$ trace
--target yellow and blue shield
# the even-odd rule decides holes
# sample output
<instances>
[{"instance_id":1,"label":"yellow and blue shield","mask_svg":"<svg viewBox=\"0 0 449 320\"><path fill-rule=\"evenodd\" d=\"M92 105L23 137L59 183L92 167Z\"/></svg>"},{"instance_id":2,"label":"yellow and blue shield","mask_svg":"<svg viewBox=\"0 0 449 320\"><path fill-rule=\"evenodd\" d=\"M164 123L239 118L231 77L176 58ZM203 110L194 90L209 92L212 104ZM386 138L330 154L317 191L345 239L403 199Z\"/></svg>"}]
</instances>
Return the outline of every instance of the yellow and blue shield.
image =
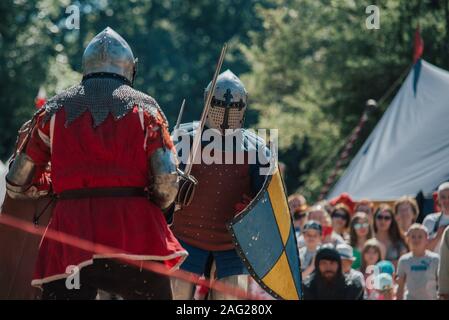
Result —
<instances>
[{"instance_id":1,"label":"yellow and blue shield","mask_svg":"<svg viewBox=\"0 0 449 320\"><path fill-rule=\"evenodd\" d=\"M262 189L252 201L228 226L235 242L237 251L254 279L269 293L277 299L294 300L300 300L302 297L300 261L292 218L289 211L284 185L278 167L271 176L267 176Z\"/></svg>"}]
</instances>

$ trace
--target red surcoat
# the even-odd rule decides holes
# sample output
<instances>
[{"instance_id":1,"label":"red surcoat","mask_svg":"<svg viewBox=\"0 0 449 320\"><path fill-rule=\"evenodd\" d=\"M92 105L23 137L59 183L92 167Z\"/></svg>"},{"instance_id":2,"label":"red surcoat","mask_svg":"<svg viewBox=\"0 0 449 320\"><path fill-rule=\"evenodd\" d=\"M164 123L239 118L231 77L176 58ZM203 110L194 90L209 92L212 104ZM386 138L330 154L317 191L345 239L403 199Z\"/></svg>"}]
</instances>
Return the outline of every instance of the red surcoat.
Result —
<instances>
[{"instance_id":1,"label":"red surcoat","mask_svg":"<svg viewBox=\"0 0 449 320\"><path fill-rule=\"evenodd\" d=\"M115 187L144 187L148 185L149 177L148 159L156 149L164 144L171 148L173 145L161 116L156 119L145 112L135 109L116 121L111 114L100 126L93 128L91 114L87 111L66 127L65 122L65 111L62 107L50 121L44 123L44 112L38 119L37 126L26 148L26 152L38 166L36 173L36 179L41 176L44 167L50 161L52 186L55 193L73 189ZM154 260L163 261L170 269L180 265L187 254L168 227L162 212L157 206L144 197L110 197L61 200L57 201L49 228L100 244L120 250L128 258L136 260ZM111 256L110 252L95 253L86 251L51 240L44 236L41 243L32 284L37 285L67 276L66 271L68 266L84 266L92 263L92 259Z\"/></svg>"}]
</instances>

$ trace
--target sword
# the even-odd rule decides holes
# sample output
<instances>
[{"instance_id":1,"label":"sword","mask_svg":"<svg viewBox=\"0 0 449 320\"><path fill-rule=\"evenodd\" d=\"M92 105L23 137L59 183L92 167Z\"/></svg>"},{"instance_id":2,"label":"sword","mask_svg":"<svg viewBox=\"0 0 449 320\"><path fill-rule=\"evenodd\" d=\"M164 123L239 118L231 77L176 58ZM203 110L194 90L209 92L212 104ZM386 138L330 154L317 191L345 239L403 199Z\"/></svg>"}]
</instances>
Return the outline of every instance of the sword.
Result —
<instances>
[{"instance_id":1,"label":"sword","mask_svg":"<svg viewBox=\"0 0 449 320\"><path fill-rule=\"evenodd\" d=\"M184 111L185 103L185 99L183 99L180 109L176 124L174 128L174 130L177 130L179 128L181 121Z\"/></svg>"},{"instance_id":2,"label":"sword","mask_svg":"<svg viewBox=\"0 0 449 320\"><path fill-rule=\"evenodd\" d=\"M215 89L218 76L220 72L227 49L227 43L224 43L215 71L212 82L211 87L208 93L205 103L202 114L200 119L199 126L194 136L192 150L189 155L188 161L185 170L185 175L190 175L193 166L193 162L198 151L204 126L206 118Z\"/></svg>"}]
</instances>

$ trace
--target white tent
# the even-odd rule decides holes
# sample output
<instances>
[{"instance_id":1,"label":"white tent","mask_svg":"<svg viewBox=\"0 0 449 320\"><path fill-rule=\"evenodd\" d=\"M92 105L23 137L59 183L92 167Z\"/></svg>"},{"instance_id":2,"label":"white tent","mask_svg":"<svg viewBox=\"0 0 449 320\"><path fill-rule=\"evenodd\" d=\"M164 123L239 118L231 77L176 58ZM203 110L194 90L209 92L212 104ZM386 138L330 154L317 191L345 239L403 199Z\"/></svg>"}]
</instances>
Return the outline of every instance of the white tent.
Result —
<instances>
[{"instance_id":1,"label":"white tent","mask_svg":"<svg viewBox=\"0 0 449 320\"><path fill-rule=\"evenodd\" d=\"M421 190L425 194L431 193L441 183L449 180L449 72L443 70L424 61L420 61L414 66L391 104L373 131L337 183L327 197L332 198L344 192L348 193L356 200L366 198L376 201L383 201L394 200L404 195L416 196Z\"/></svg>"},{"instance_id":2,"label":"white tent","mask_svg":"<svg viewBox=\"0 0 449 320\"><path fill-rule=\"evenodd\" d=\"M7 168L0 160L0 207L3 202L6 190L5 181L5 177L7 173Z\"/></svg>"}]
</instances>

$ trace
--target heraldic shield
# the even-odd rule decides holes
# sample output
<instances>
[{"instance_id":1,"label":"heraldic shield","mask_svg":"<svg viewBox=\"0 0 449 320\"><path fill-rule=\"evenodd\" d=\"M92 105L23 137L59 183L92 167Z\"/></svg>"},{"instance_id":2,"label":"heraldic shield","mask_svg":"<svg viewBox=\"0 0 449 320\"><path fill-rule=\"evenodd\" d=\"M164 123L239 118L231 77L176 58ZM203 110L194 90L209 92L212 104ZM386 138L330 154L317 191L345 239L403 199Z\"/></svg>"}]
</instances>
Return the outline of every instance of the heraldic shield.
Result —
<instances>
[{"instance_id":1,"label":"heraldic shield","mask_svg":"<svg viewBox=\"0 0 449 320\"><path fill-rule=\"evenodd\" d=\"M292 218L289 211L284 185L277 165L274 173L267 176L262 189L246 208L232 220L228 227L236 244L236 248L252 277L269 293L277 299L294 300L302 300L300 261Z\"/></svg>"}]
</instances>

